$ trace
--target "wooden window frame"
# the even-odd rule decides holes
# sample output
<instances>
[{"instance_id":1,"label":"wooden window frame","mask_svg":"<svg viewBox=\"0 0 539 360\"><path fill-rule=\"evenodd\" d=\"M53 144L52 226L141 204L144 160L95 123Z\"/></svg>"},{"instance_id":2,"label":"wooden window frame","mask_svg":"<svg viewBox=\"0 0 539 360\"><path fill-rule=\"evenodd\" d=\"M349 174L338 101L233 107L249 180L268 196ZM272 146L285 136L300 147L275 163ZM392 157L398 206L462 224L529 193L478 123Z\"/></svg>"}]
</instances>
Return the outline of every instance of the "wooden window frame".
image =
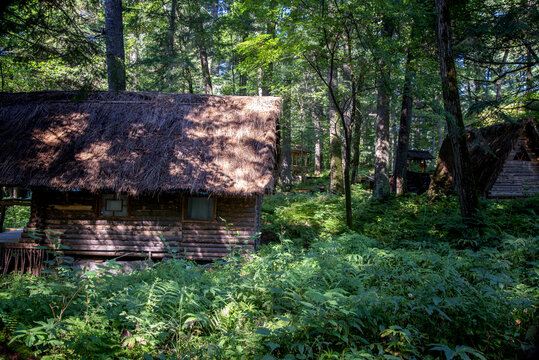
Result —
<instances>
[{"instance_id":1,"label":"wooden window frame","mask_svg":"<svg viewBox=\"0 0 539 360\"><path fill-rule=\"evenodd\" d=\"M97 210L98 214L98 218L107 219L113 219L111 220L118 219L130 219L131 209L130 205L131 201L131 197L129 195L125 194L120 194L120 196L125 196L127 204L126 205L126 215L124 216L118 216L104 215L102 214L103 198L104 195L117 195L113 193L99 193L98 196L98 205Z\"/></svg>"},{"instance_id":2,"label":"wooden window frame","mask_svg":"<svg viewBox=\"0 0 539 360\"><path fill-rule=\"evenodd\" d=\"M193 195L192 195L186 195L182 196L182 222L209 222L216 221L217 219L217 203L218 197L216 196ZM213 198L213 211L212 218L206 219L195 219L187 218L187 214L188 198L191 198L189 197L209 198Z\"/></svg>"}]
</instances>

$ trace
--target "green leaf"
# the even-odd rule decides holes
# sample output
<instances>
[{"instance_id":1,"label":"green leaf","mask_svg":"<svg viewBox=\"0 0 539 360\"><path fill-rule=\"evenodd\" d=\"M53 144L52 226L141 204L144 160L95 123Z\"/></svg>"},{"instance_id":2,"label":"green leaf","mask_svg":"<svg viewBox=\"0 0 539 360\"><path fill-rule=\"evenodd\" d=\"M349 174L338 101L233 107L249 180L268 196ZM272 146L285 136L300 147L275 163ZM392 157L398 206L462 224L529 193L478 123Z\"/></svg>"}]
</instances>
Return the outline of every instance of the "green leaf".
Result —
<instances>
[{"instance_id":1,"label":"green leaf","mask_svg":"<svg viewBox=\"0 0 539 360\"><path fill-rule=\"evenodd\" d=\"M268 336L271 335L271 331L269 329L265 328L259 328L254 332L256 333L264 336Z\"/></svg>"},{"instance_id":2,"label":"green leaf","mask_svg":"<svg viewBox=\"0 0 539 360\"><path fill-rule=\"evenodd\" d=\"M280 345L273 342L267 342L265 343L269 348L270 346L270 348L272 352L277 348L280 346Z\"/></svg>"}]
</instances>

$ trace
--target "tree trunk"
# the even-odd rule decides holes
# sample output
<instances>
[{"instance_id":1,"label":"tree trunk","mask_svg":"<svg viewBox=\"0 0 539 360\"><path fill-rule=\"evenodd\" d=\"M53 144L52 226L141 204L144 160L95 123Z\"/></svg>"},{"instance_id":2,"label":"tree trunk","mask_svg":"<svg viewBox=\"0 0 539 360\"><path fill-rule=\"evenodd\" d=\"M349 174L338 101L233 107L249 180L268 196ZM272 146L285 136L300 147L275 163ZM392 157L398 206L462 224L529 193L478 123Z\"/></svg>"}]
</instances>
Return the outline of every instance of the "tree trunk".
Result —
<instances>
[{"instance_id":1,"label":"tree trunk","mask_svg":"<svg viewBox=\"0 0 539 360\"><path fill-rule=\"evenodd\" d=\"M1 91L5 91L5 80L4 75L2 62L0 60L0 68L1 84Z\"/></svg>"},{"instance_id":2,"label":"tree trunk","mask_svg":"<svg viewBox=\"0 0 539 360\"><path fill-rule=\"evenodd\" d=\"M193 80L191 72L188 66L184 68L185 77L188 83L188 90L190 94L193 94L194 92Z\"/></svg>"},{"instance_id":3,"label":"tree trunk","mask_svg":"<svg viewBox=\"0 0 539 360\"><path fill-rule=\"evenodd\" d=\"M172 74L174 70L174 63L176 59L176 53L174 43L174 38L176 27L176 14L177 0L171 0L171 7L169 20L168 39L168 57L169 57L167 66L168 66L167 76L168 88L170 89L171 85L170 85L173 80Z\"/></svg>"},{"instance_id":4,"label":"tree trunk","mask_svg":"<svg viewBox=\"0 0 539 360\"><path fill-rule=\"evenodd\" d=\"M246 95L247 77L243 72L240 72L239 77L239 95L244 96ZM242 56L239 60L240 63L244 61L245 60L245 56ZM245 34L242 38L242 42L245 42L247 38L247 37Z\"/></svg>"},{"instance_id":5,"label":"tree trunk","mask_svg":"<svg viewBox=\"0 0 539 360\"><path fill-rule=\"evenodd\" d=\"M314 171L315 175L319 175L322 169L322 140L321 142L322 131L321 120L322 112L318 104L315 104L313 111L314 124L315 138L315 143L314 166Z\"/></svg>"},{"instance_id":6,"label":"tree trunk","mask_svg":"<svg viewBox=\"0 0 539 360\"><path fill-rule=\"evenodd\" d=\"M402 195L405 191L406 173L406 166L409 147L413 100L411 94L412 73L411 66L411 62L413 58L409 49L405 69L405 78L403 88L403 93L400 120L398 138L398 142L395 162L395 166L393 174L392 191L398 195Z\"/></svg>"},{"instance_id":7,"label":"tree trunk","mask_svg":"<svg viewBox=\"0 0 539 360\"><path fill-rule=\"evenodd\" d=\"M375 160L374 158L375 166L375 187L373 195L379 198L388 195L389 191L387 168L389 157L389 95L386 88L386 82L379 78L378 89L377 112L376 121Z\"/></svg>"},{"instance_id":8,"label":"tree trunk","mask_svg":"<svg viewBox=\"0 0 539 360\"><path fill-rule=\"evenodd\" d=\"M328 70L328 84L333 90L328 90L329 100L329 119L330 127L329 131L330 139L330 191L340 193L343 191L343 180L342 155L341 134L338 113L337 115L335 100L331 95L331 91L336 95L337 93L337 74L336 70L330 67Z\"/></svg>"},{"instance_id":9,"label":"tree trunk","mask_svg":"<svg viewBox=\"0 0 539 360\"><path fill-rule=\"evenodd\" d=\"M390 111L390 118L389 137L390 141L389 142L390 146L389 151L388 170L388 174L391 174L394 170L394 163L396 150L397 140L397 129L396 118L397 114L393 111ZM389 184L390 189L392 184Z\"/></svg>"},{"instance_id":10,"label":"tree trunk","mask_svg":"<svg viewBox=\"0 0 539 360\"><path fill-rule=\"evenodd\" d=\"M386 197L389 193L389 183L387 171L387 167L389 158L389 137L390 85L390 72L387 63L382 56L379 60L379 69L380 73L377 83L377 90L378 94L377 101L376 130L375 159L375 187L373 196L377 198ZM384 37L389 38L392 36L393 28L388 19L385 17L382 33Z\"/></svg>"},{"instance_id":11,"label":"tree trunk","mask_svg":"<svg viewBox=\"0 0 539 360\"><path fill-rule=\"evenodd\" d=\"M270 96L274 69L274 65L271 61L267 66L262 69L261 84L262 92L262 96ZM275 26L271 21L267 26L267 33L273 37L275 34Z\"/></svg>"},{"instance_id":12,"label":"tree trunk","mask_svg":"<svg viewBox=\"0 0 539 360\"><path fill-rule=\"evenodd\" d=\"M455 66L451 48L450 25L450 10L447 0L436 0L437 44L438 42L440 70L442 82L442 91L444 102L445 115L450 143L453 156L453 180L455 189L458 194L463 220L467 225L472 225L471 219L477 215L477 211L479 207L478 198L476 193L475 184L470 156L467 146L466 133L464 126L460 104L459 91Z\"/></svg>"},{"instance_id":13,"label":"tree trunk","mask_svg":"<svg viewBox=\"0 0 539 360\"><path fill-rule=\"evenodd\" d=\"M235 69L238 64L237 60L234 54L233 54L228 67L229 71L231 71L232 83L232 94L237 95L236 90L236 82Z\"/></svg>"},{"instance_id":14,"label":"tree trunk","mask_svg":"<svg viewBox=\"0 0 539 360\"><path fill-rule=\"evenodd\" d=\"M200 44L199 47L199 53L203 78L205 94L209 94L209 95L213 94L212 87L211 77L208 59L206 48L204 45Z\"/></svg>"},{"instance_id":15,"label":"tree trunk","mask_svg":"<svg viewBox=\"0 0 539 360\"><path fill-rule=\"evenodd\" d=\"M291 141L290 106L290 99L288 94L283 100L283 116L281 119L281 169L280 174L281 186L286 189L286 188L290 187L292 181L291 172Z\"/></svg>"},{"instance_id":16,"label":"tree trunk","mask_svg":"<svg viewBox=\"0 0 539 360\"><path fill-rule=\"evenodd\" d=\"M257 78L258 92L258 96L263 96L263 90L262 86L263 76L263 70L261 67L257 69Z\"/></svg>"},{"instance_id":17,"label":"tree trunk","mask_svg":"<svg viewBox=\"0 0 539 360\"><path fill-rule=\"evenodd\" d=\"M108 80L108 87L109 91L120 91L126 89L125 58L124 42L123 37L122 0L105 0L105 23L106 45L107 68Z\"/></svg>"},{"instance_id":18,"label":"tree trunk","mask_svg":"<svg viewBox=\"0 0 539 360\"><path fill-rule=\"evenodd\" d=\"M343 133L343 145L344 155L343 167L344 187L345 199L346 221L348 227L352 228L353 223L352 219L351 186L350 172L351 166L352 130L357 114L357 99L356 92L357 88L354 70L352 66L352 56L349 32L346 32L346 38L345 46L348 62L343 65L344 76L349 86L351 92L351 96L349 108L346 112L349 116L345 116L345 111L339 111Z\"/></svg>"},{"instance_id":19,"label":"tree trunk","mask_svg":"<svg viewBox=\"0 0 539 360\"><path fill-rule=\"evenodd\" d=\"M360 161L361 143L361 129L363 121L363 118L360 101L357 101L357 108L356 117L353 128L352 145L353 153L351 165L352 169L351 182L354 183L358 181L358 174Z\"/></svg>"},{"instance_id":20,"label":"tree trunk","mask_svg":"<svg viewBox=\"0 0 539 360\"><path fill-rule=\"evenodd\" d=\"M262 75L261 90L262 96L270 96L271 94L271 83L273 75L273 67L274 67L273 63L270 63L267 68L263 70Z\"/></svg>"},{"instance_id":21,"label":"tree trunk","mask_svg":"<svg viewBox=\"0 0 539 360\"><path fill-rule=\"evenodd\" d=\"M527 61L526 68L526 94L531 94L533 90L533 77L532 70L533 62L531 52L529 48L528 47L526 57Z\"/></svg>"},{"instance_id":22,"label":"tree trunk","mask_svg":"<svg viewBox=\"0 0 539 360\"><path fill-rule=\"evenodd\" d=\"M245 74L241 73L240 72L239 79L239 95L243 95L242 96L246 95L247 76Z\"/></svg>"},{"instance_id":23,"label":"tree trunk","mask_svg":"<svg viewBox=\"0 0 539 360\"><path fill-rule=\"evenodd\" d=\"M496 83L496 101L500 101L502 96L502 92L501 91L503 82L503 78L502 76L504 69L504 65L507 60L507 59L509 52L508 50L505 50L503 58L502 63L499 68L498 73L499 78Z\"/></svg>"},{"instance_id":24,"label":"tree trunk","mask_svg":"<svg viewBox=\"0 0 539 360\"><path fill-rule=\"evenodd\" d=\"M211 77L210 68L207 52L207 41L204 26L204 20L199 9L198 17L195 21L196 35L195 39L197 44L201 66L202 77L205 94L211 94L213 93ZM202 7L201 5L198 6Z\"/></svg>"}]
</instances>

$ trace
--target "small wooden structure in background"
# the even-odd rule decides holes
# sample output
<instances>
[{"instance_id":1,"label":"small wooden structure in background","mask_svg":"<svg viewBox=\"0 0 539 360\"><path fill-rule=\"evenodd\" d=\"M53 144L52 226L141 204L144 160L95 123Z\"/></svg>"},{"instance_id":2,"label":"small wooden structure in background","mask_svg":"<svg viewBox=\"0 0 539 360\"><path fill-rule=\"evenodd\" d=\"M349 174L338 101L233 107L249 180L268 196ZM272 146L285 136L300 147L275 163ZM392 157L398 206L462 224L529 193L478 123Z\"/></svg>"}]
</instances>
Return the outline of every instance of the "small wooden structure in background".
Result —
<instances>
[{"instance_id":1,"label":"small wooden structure in background","mask_svg":"<svg viewBox=\"0 0 539 360\"><path fill-rule=\"evenodd\" d=\"M179 256L194 259L209 260L225 256L233 248L242 252L255 250L260 229L261 197L273 189L273 174L276 152L276 128L280 99L271 97L231 97L123 92L115 95L107 92L89 93L85 99L75 101L76 92L43 92L39 93L0 94L0 156L0 184L7 186L20 186L32 189L30 221L18 243L0 243L0 271L17 265L23 271L35 271L36 263L46 258L41 248L54 248L53 239L61 245L59 253L66 256L107 258L121 256L161 258L175 253ZM48 239L35 240L32 231L55 231Z\"/></svg>"},{"instance_id":2,"label":"small wooden structure in background","mask_svg":"<svg viewBox=\"0 0 539 360\"><path fill-rule=\"evenodd\" d=\"M311 161L310 156L313 151L301 146L292 146L291 153L291 159L292 163L291 170L294 174L304 174L309 171L311 165Z\"/></svg>"},{"instance_id":3,"label":"small wooden structure in background","mask_svg":"<svg viewBox=\"0 0 539 360\"><path fill-rule=\"evenodd\" d=\"M435 159L430 152L423 150L408 150L406 180L406 192L412 192L416 193L421 194L428 190L430 183L430 174L425 172L429 162ZM414 163L418 164L421 171L410 171L410 165Z\"/></svg>"},{"instance_id":4,"label":"small wooden structure in background","mask_svg":"<svg viewBox=\"0 0 539 360\"><path fill-rule=\"evenodd\" d=\"M428 164L427 162L433 160L434 160L434 158L430 152L423 150L408 150L408 155L407 159L408 161L407 167L409 167L409 165L413 163L417 163L420 167L421 168L421 172L425 172L425 170Z\"/></svg>"},{"instance_id":5,"label":"small wooden structure in background","mask_svg":"<svg viewBox=\"0 0 539 360\"><path fill-rule=\"evenodd\" d=\"M539 134L533 120L527 119L514 123L498 124L478 129L468 129L467 139L473 166L475 180L479 194L486 197L501 198L512 198L539 195ZM452 159L449 141L445 139L442 145L435 172L429 193L433 194L450 192L453 188L451 171L452 167Z\"/></svg>"}]
</instances>

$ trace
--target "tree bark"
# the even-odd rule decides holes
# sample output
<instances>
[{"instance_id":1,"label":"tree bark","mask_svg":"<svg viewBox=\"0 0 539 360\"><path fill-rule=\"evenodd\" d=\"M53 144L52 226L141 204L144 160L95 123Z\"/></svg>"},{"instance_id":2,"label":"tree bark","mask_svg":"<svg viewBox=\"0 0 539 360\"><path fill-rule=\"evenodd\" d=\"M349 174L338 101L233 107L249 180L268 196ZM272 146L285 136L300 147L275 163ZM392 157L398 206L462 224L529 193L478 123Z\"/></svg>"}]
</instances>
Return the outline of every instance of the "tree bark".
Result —
<instances>
[{"instance_id":1,"label":"tree bark","mask_svg":"<svg viewBox=\"0 0 539 360\"><path fill-rule=\"evenodd\" d=\"M390 110L390 118L389 137L390 141L389 142L390 146L389 151L388 170L388 174L391 174L394 170L394 164L397 145L397 136L398 138L396 118L397 114ZM389 184L390 189L391 191L391 184Z\"/></svg>"},{"instance_id":2,"label":"tree bark","mask_svg":"<svg viewBox=\"0 0 539 360\"><path fill-rule=\"evenodd\" d=\"M203 78L205 94L209 94L209 95L213 94L211 78L207 53L206 48L204 45L200 44L199 47L199 53Z\"/></svg>"},{"instance_id":3,"label":"tree bark","mask_svg":"<svg viewBox=\"0 0 539 360\"><path fill-rule=\"evenodd\" d=\"M360 101L357 101L357 110L356 117L353 128L352 145L353 152L351 166L352 167L351 182L354 183L358 181L358 175L360 159L361 147L361 128L363 124L363 117L362 112L361 105Z\"/></svg>"},{"instance_id":4,"label":"tree bark","mask_svg":"<svg viewBox=\"0 0 539 360\"><path fill-rule=\"evenodd\" d=\"M239 79L239 95L243 95L242 96L246 95L247 76L245 74L241 73L240 72Z\"/></svg>"},{"instance_id":5,"label":"tree bark","mask_svg":"<svg viewBox=\"0 0 539 360\"><path fill-rule=\"evenodd\" d=\"M321 120L322 112L318 105L319 104L315 104L313 111L314 124L315 138L315 143L314 166L314 174L319 175L322 169L322 139L321 141L322 133L322 129Z\"/></svg>"},{"instance_id":6,"label":"tree bark","mask_svg":"<svg viewBox=\"0 0 539 360\"><path fill-rule=\"evenodd\" d=\"M0 68L1 84L1 90L4 91L5 87L5 82L3 68L2 62L0 60Z\"/></svg>"},{"instance_id":7,"label":"tree bark","mask_svg":"<svg viewBox=\"0 0 539 360\"><path fill-rule=\"evenodd\" d=\"M509 52L508 50L505 50L502 62L502 65L500 65L497 75L501 77L497 80L496 87L496 101L500 101L502 96L502 92L501 91L503 82L503 78L501 76L503 73L504 68L504 64L507 60L507 59Z\"/></svg>"},{"instance_id":8,"label":"tree bark","mask_svg":"<svg viewBox=\"0 0 539 360\"><path fill-rule=\"evenodd\" d=\"M196 41L198 48L199 55L201 66L202 77L205 94L213 94L212 83L211 78L210 67L207 53L206 42L207 41L204 26L204 20L201 13L199 8L198 16L195 20L196 36ZM200 3L197 5L201 7Z\"/></svg>"},{"instance_id":9,"label":"tree bark","mask_svg":"<svg viewBox=\"0 0 539 360\"><path fill-rule=\"evenodd\" d=\"M258 92L258 96L263 96L263 90L262 86L263 76L263 70L260 66L257 70L257 78Z\"/></svg>"},{"instance_id":10,"label":"tree bark","mask_svg":"<svg viewBox=\"0 0 539 360\"><path fill-rule=\"evenodd\" d=\"M272 78L273 80L274 65L271 61L265 68L261 69L262 73L261 80L261 90L262 96L270 96L271 92ZM275 34L275 25L271 22L267 27L267 33L273 37Z\"/></svg>"},{"instance_id":11,"label":"tree bark","mask_svg":"<svg viewBox=\"0 0 539 360\"><path fill-rule=\"evenodd\" d=\"M120 91L126 89L125 56L123 33L122 4L122 0L105 0L105 24L106 46L107 67L108 81L108 87L109 91Z\"/></svg>"},{"instance_id":12,"label":"tree bark","mask_svg":"<svg viewBox=\"0 0 539 360\"><path fill-rule=\"evenodd\" d=\"M247 88L246 90L247 82L247 75L242 72L240 72L239 77L239 92L238 90L239 95L244 96L247 94ZM246 57L242 55L240 59L239 60L240 63L244 61ZM243 35L242 39L242 43L246 41L247 37L246 35Z\"/></svg>"},{"instance_id":13,"label":"tree bark","mask_svg":"<svg viewBox=\"0 0 539 360\"><path fill-rule=\"evenodd\" d=\"M328 83L332 90L330 90L328 88L329 104L329 121L330 127L329 131L330 139L330 191L340 193L343 191L343 180L342 155L341 134L338 113L337 115L335 100L331 93L333 90L335 96L337 93L337 71L331 67L328 70Z\"/></svg>"},{"instance_id":14,"label":"tree bark","mask_svg":"<svg viewBox=\"0 0 539 360\"><path fill-rule=\"evenodd\" d=\"M378 60L379 70L379 77L377 83L377 90L378 94L377 103L376 128L375 161L375 188L373 194L374 197L379 198L389 195L389 183L387 171L387 167L389 158L389 129L390 81L390 71L388 65L383 56ZM392 38L393 26L386 17L384 20L382 33L385 38Z\"/></svg>"},{"instance_id":15,"label":"tree bark","mask_svg":"<svg viewBox=\"0 0 539 360\"><path fill-rule=\"evenodd\" d=\"M174 70L174 64L176 56L175 46L174 41L175 32L176 28L176 14L177 0L171 0L171 7L169 19L168 40L168 57L169 57L167 65L168 67L167 76L168 88L170 88L173 80L172 74Z\"/></svg>"},{"instance_id":16,"label":"tree bark","mask_svg":"<svg viewBox=\"0 0 539 360\"><path fill-rule=\"evenodd\" d=\"M343 65L344 74L348 82L351 93L349 116L345 117L343 112L340 112L343 132L343 142L344 154L343 169L344 187L345 199L346 221L348 227L352 228L353 223L352 218L351 191L351 181L350 176L351 164L352 130L356 116L357 111L356 80L354 70L352 66L352 56L349 32L346 32L346 38L345 46L348 62Z\"/></svg>"},{"instance_id":17,"label":"tree bark","mask_svg":"<svg viewBox=\"0 0 539 360\"><path fill-rule=\"evenodd\" d=\"M402 195L405 191L406 175L406 166L409 147L410 134L410 130L412 114L413 99L411 95L411 90L412 76L411 63L413 56L408 49L407 59L405 67L405 78L403 88L403 93L400 118L397 149L395 162L395 166L393 174L392 191L398 195Z\"/></svg>"},{"instance_id":18,"label":"tree bark","mask_svg":"<svg viewBox=\"0 0 539 360\"><path fill-rule=\"evenodd\" d=\"M453 156L453 180L454 186L459 198L461 213L464 222L468 225L473 225L472 218L476 216L479 205L470 156L467 146L466 136L460 104L457 76L451 46L450 23L450 10L447 0L436 0L436 7L437 39L439 54L440 71L442 82L442 91L444 103L445 115L447 126L449 139Z\"/></svg>"},{"instance_id":19,"label":"tree bark","mask_svg":"<svg viewBox=\"0 0 539 360\"><path fill-rule=\"evenodd\" d=\"M290 186L292 181L291 172L291 141L290 106L290 100L289 95L286 95L283 100L283 116L281 119L281 124L280 128L281 132L281 169L280 173L281 185L284 189Z\"/></svg>"},{"instance_id":20,"label":"tree bark","mask_svg":"<svg viewBox=\"0 0 539 360\"><path fill-rule=\"evenodd\" d=\"M526 55L527 62L526 69L526 89L525 93L530 95L533 90L533 77L532 70L533 62L530 49L528 47Z\"/></svg>"},{"instance_id":21,"label":"tree bark","mask_svg":"<svg viewBox=\"0 0 539 360\"><path fill-rule=\"evenodd\" d=\"M270 96L271 94L271 83L273 75L273 67L274 67L273 63L270 63L266 69L262 71L262 75L261 90L262 96Z\"/></svg>"},{"instance_id":22,"label":"tree bark","mask_svg":"<svg viewBox=\"0 0 539 360\"><path fill-rule=\"evenodd\" d=\"M378 198L388 196L389 190L387 168L389 157L389 95L386 89L386 81L379 79L378 87L377 113L376 120L375 160L374 158L375 166L375 187L373 195Z\"/></svg>"},{"instance_id":23,"label":"tree bark","mask_svg":"<svg viewBox=\"0 0 539 360\"><path fill-rule=\"evenodd\" d=\"M186 81L187 79L188 87L188 92L191 94L195 93L194 92L193 80L191 72L188 66L184 68L184 74Z\"/></svg>"}]
</instances>

